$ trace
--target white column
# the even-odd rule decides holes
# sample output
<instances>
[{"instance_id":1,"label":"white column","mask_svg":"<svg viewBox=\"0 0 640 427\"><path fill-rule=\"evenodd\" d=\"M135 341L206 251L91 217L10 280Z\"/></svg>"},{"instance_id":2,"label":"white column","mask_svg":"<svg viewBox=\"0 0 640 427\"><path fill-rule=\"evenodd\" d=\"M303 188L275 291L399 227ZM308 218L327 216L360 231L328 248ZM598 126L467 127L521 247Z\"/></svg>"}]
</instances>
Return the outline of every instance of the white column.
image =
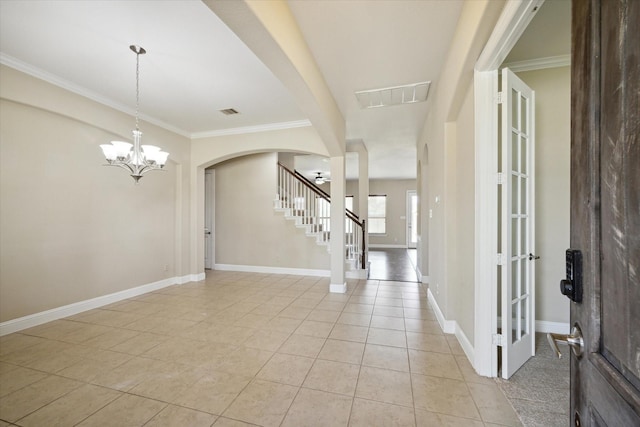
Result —
<instances>
[{"instance_id":1,"label":"white column","mask_svg":"<svg viewBox=\"0 0 640 427\"><path fill-rule=\"evenodd\" d=\"M345 268L345 190L346 186L345 173L345 156L330 157L331 182L330 241L331 266L330 287L330 292L342 293L346 293Z\"/></svg>"}]
</instances>

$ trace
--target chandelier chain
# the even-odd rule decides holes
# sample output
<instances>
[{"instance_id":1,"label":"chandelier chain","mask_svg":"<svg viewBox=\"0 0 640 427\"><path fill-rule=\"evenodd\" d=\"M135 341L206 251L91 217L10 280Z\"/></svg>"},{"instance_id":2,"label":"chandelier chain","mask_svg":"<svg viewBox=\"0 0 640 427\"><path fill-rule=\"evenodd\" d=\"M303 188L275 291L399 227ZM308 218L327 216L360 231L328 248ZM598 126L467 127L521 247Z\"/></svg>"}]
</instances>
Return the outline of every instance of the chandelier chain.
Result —
<instances>
[{"instance_id":1,"label":"chandelier chain","mask_svg":"<svg viewBox=\"0 0 640 427\"><path fill-rule=\"evenodd\" d=\"M139 130L139 59L140 53L136 51L136 103L135 118L135 122L136 130Z\"/></svg>"}]
</instances>

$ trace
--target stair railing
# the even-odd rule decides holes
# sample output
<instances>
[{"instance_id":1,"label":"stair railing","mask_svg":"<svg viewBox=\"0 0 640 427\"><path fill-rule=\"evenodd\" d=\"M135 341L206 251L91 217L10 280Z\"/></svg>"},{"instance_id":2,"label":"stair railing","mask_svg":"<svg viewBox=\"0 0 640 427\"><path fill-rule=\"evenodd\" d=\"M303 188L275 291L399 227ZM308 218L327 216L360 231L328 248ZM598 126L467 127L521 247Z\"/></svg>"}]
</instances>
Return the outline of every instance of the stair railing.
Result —
<instances>
[{"instance_id":1,"label":"stair railing","mask_svg":"<svg viewBox=\"0 0 640 427\"><path fill-rule=\"evenodd\" d=\"M296 171L292 171L278 161L278 199L281 208L288 209L291 213L296 218L317 236L320 241L328 243L330 238L330 195L318 187L311 181ZM364 270L365 266L365 220L360 221L357 215L350 210L345 209L346 216L345 221L345 256L347 260L357 262Z\"/></svg>"}]
</instances>

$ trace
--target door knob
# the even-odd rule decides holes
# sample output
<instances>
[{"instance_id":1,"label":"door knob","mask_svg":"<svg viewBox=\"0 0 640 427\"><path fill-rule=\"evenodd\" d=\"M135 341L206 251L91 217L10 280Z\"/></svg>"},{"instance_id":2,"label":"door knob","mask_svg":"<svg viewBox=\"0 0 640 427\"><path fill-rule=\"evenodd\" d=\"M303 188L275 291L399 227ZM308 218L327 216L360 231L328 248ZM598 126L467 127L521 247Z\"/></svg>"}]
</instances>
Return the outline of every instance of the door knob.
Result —
<instances>
[{"instance_id":1,"label":"door knob","mask_svg":"<svg viewBox=\"0 0 640 427\"><path fill-rule=\"evenodd\" d=\"M528 256L528 258L531 262L531 260L535 260L540 259L540 256L537 256L531 253Z\"/></svg>"},{"instance_id":2,"label":"door knob","mask_svg":"<svg viewBox=\"0 0 640 427\"><path fill-rule=\"evenodd\" d=\"M577 358L580 358L584 349L584 342L581 330L576 323L572 329L570 334L566 335L564 334L548 333L547 338L550 345L560 359L562 356L557 344L558 343L568 344Z\"/></svg>"}]
</instances>

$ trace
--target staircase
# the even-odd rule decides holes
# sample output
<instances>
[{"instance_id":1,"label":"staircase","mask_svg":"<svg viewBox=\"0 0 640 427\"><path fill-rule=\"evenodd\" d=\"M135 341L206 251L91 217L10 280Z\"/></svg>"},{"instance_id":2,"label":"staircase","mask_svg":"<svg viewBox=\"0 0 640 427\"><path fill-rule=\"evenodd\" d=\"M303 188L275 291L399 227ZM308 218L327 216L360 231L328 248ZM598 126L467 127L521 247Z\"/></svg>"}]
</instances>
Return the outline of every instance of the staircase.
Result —
<instances>
[{"instance_id":1,"label":"staircase","mask_svg":"<svg viewBox=\"0 0 640 427\"><path fill-rule=\"evenodd\" d=\"M278 162L278 192L273 206L276 211L283 212L286 219L293 221L296 227L304 228L307 236L314 238L317 244L326 246L328 252L330 248L330 195L325 192L296 171L292 171ZM352 270L366 270L365 263L365 220L360 221L357 215L347 209L345 213L345 259L347 267Z\"/></svg>"}]
</instances>

